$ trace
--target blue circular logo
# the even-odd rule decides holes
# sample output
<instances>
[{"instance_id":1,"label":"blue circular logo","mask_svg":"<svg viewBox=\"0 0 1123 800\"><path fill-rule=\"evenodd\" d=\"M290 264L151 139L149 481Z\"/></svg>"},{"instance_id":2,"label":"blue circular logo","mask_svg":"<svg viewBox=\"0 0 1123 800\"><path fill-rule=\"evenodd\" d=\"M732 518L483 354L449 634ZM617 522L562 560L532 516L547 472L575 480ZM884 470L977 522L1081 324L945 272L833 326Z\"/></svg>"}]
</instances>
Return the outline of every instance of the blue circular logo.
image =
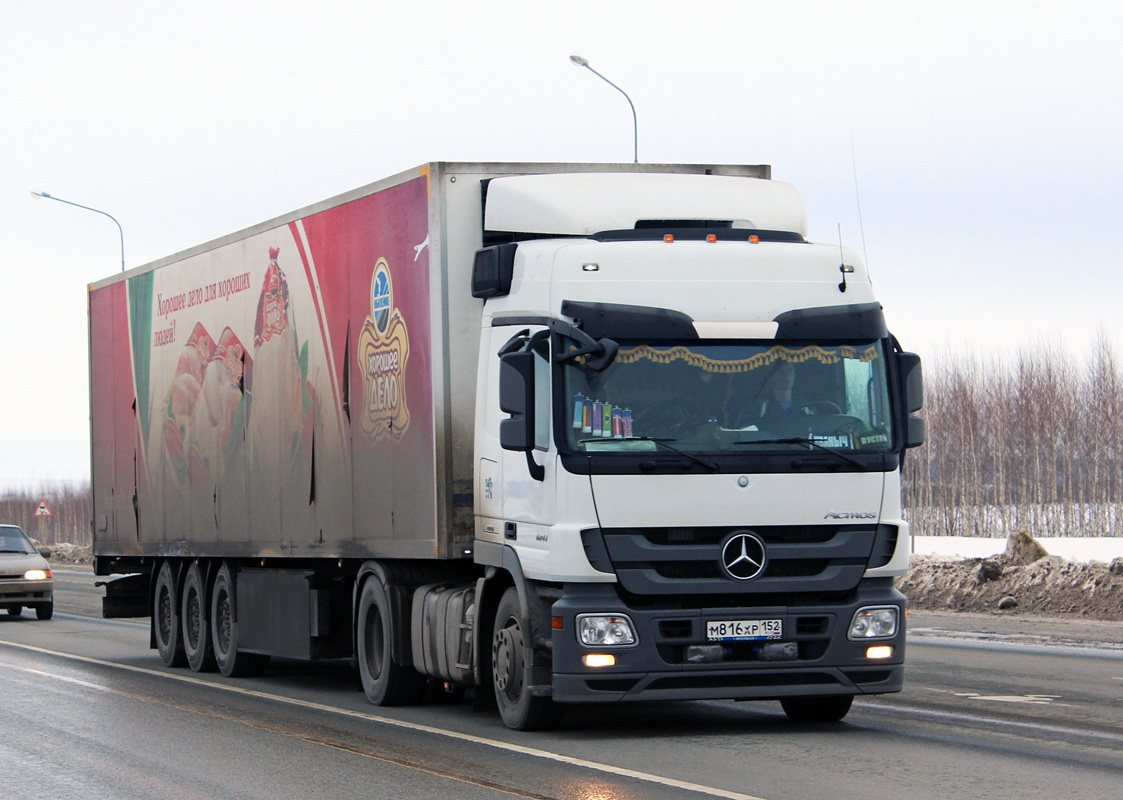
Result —
<instances>
[{"instance_id":1,"label":"blue circular logo","mask_svg":"<svg viewBox=\"0 0 1123 800\"><path fill-rule=\"evenodd\" d=\"M384 259L380 259L376 267L371 289L371 299L372 319L377 330L381 334L385 333L389 324L392 306L392 291L388 267Z\"/></svg>"}]
</instances>

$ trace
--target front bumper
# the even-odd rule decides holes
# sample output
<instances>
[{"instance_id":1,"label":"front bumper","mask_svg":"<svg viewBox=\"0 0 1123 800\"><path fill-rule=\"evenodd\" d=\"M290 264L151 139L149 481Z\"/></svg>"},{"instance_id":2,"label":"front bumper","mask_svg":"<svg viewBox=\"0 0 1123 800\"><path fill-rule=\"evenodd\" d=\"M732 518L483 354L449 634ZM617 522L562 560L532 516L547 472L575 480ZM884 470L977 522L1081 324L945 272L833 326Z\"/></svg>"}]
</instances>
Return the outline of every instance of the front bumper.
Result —
<instances>
[{"instance_id":1,"label":"front bumper","mask_svg":"<svg viewBox=\"0 0 1123 800\"><path fill-rule=\"evenodd\" d=\"M681 608L658 607L624 602L613 584L567 584L562 598L553 604L552 616L562 618L562 628L553 630L553 698L560 702L612 702L636 700L769 699L802 696L878 694L902 690L905 647L904 598L888 580L864 581L845 601L784 606ZM755 643L737 643L724 647L720 662L688 663L687 647L714 644L705 640L705 621L731 619L783 619L785 643L792 643L797 656L792 660L765 660ZM583 613L616 613L629 615L636 629L638 642L630 647L588 647L579 643L575 632L576 616ZM891 639L849 641L845 635L857 608L873 605L897 605L900 609L898 633ZM584 666L582 656L592 653L613 653L616 658L615 666L594 668ZM866 657L868 647L887 644L893 648L891 657L874 660Z\"/></svg>"},{"instance_id":2,"label":"front bumper","mask_svg":"<svg viewBox=\"0 0 1123 800\"><path fill-rule=\"evenodd\" d=\"M4 609L18 606L30 606L53 601L53 579L31 581L21 578L0 580L0 609Z\"/></svg>"}]
</instances>

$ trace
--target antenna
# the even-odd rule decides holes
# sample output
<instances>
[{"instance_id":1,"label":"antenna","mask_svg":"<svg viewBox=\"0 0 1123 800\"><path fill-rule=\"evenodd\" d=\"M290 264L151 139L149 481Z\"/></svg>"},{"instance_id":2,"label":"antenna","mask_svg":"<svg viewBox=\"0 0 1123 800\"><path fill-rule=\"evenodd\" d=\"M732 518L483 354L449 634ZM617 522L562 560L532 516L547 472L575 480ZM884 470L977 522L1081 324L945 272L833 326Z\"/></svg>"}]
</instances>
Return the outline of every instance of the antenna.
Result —
<instances>
[{"instance_id":1,"label":"antenna","mask_svg":"<svg viewBox=\"0 0 1123 800\"><path fill-rule=\"evenodd\" d=\"M858 187L858 179L857 172L853 130L851 127L850 132L850 139L852 162L852 167L854 183L856 201L863 252L863 257L868 272L870 266L864 233L864 227Z\"/></svg>"},{"instance_id":2,"label":"antenna","mask_svg":"<svg viewBox=\"0 0 1123 800\"><path fill-rule=\"evenodd\" d=\"M847 289L846 275L854 272L854 267L851 265L845 265L845 259L842 240L841 227L841 223L838 223L839 242L840 250L840 265L839 270L842 275L842 280L838 286L840 292L845 293Z\"/></svg>"}]
</instances>

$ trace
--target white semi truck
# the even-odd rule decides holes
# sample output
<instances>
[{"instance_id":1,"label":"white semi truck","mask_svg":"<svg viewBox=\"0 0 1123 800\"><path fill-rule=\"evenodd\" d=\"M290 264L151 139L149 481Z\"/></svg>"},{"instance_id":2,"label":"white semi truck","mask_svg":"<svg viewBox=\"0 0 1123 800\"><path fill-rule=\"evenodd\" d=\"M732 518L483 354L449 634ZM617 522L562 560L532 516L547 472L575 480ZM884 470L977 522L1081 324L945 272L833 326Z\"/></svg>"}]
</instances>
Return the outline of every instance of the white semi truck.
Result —
<instances>
[{"instance_id":1,"label":"white semi truck","mask_svg":"<svg viewBox=\"0 0 1123 800\"><path fill-rule=\"evenodd\" d=\"M837 245L809 243L801 198L765 166L457 163L436 162L89 286L94 571L108 577L105 616L151 616L151 641L165 664L246 676L265 669L270 656L353 659L371 703L416 703L434 689L473 689L477 706L495 705L511 729L546 728L571 704L663 699L777 699L795 720L838 720L856 695L900 691L905 647L905 601L892 582L906 567L911 542L899 499L904 451L923 442L921 366L890 334L860 258Z\"/></svg>"}]
</instances>

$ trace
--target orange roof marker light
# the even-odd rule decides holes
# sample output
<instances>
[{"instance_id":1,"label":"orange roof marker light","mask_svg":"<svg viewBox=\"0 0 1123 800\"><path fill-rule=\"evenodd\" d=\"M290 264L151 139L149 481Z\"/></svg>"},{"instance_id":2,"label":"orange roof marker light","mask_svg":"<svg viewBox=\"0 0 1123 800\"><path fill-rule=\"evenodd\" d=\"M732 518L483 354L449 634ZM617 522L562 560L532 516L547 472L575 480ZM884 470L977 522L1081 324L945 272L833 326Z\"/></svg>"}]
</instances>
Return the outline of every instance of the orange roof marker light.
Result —
<instances>
[{"instance_id":1,"label":"orange roof marker light","mask_svg":"<svg viewBox=\"0 0 1123 800\"><path fill-rule=\"evenodd\" d=\"M759 243L760 240L758 235L750 235L749 240L749 242L754 244Z\"/></svg>"},{"instance_id":2,"label":"orange roof marker light","mask_svg":"<svg viewBox=\"0 0 1123 800\"><path fill-rule=\"evenodd\" d=\"M713 243L717 241L717 237L716 235L711 233L707 235L706 240L711 243Z\"/></svg>"},{"instance_id":3,"label":"orange roof marker light","mask_svg":"<svg viewBox=\"0 0 1123 800\"><path fill-rule=\"evenodd\" d=\"M669 243L673 243L674 241L674 236L671 234L665 234L663 238L665 242Z\"/></svg>"}]
</instances>

